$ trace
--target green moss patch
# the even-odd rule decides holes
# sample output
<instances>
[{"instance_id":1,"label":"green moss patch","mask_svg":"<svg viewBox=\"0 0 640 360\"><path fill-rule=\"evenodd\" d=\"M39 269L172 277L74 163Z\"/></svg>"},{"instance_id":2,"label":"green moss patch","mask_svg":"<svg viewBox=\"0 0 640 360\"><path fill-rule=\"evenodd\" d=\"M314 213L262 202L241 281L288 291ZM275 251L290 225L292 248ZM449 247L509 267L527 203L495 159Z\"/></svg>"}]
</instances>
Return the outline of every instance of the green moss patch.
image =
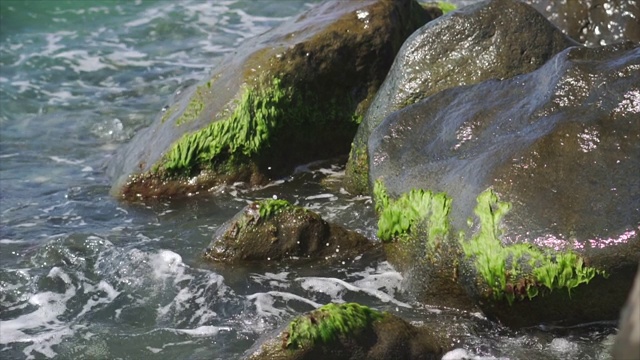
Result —
<instances>
[{"instance_id":1,"label":"green moss patch","mask_svg":"<svg viewBox=\"0 0 640 360\"><path fill-rule=\"evenodd\" d=\"M427 243L432 249L443 238L449 234L449 220L448 216L451 209L451 199L446 194L416 189L404 194L396 200L390 200L382 182L379 180L374 183L374 197L376 209L379 215L378 228L378 237L383 241L388 242L396 238L401 238L407 235L418 222L428 220L428 235Z\"/></svg>"},{"instance_id":2,"label":"green moss patch","mask_svg":"<svg viewBox=\"0 0 640 360\"><path fill-rule=\"evenodd\" d=\"M289 202L285 200L275 199L267 199L258 202L258 208L260 219L265 220L287 208L293 207Z\"/></svg>"},{"instance_id":3,"label":"green moss patch","mask_svg":"<svg viewBox=\"0 0 640 360\"><path fill-rule=\"evenodd\" d=\"M560 252L550 250L544 251L528 244L516 244L505 246L500 240L500 222L510 209L510 204L499 201L497 196L492 190L488 189L477 198L477 206L474 211L480 222L480 230L468 241L461 241L463 251L468 258L473 258L475 267L491 290L492 296L496 299L506 298L511 304L515 299L534 298L542 288L551 291L558 289L565 289L569 291L581 284L587 283L598 274L605 275L602 271L585 266L583 259L572 251Z\"/></svg>"},{"instance_id":4,"label":"green moss patch","mask_svg":"<svg viewBox=\"0 0 640 360\"><path fill-rule=\"evenodd\" d=\"M586 284L597 275L607 276L604 272L587 266L579 255L571 251L556 251L548 249L542 249L523 243L504 245L500 239L502 234L500 228L502 220L512 206L508 203L499 201L498 197L490 188L478 196L477 205L474 211L479 221L479 227L475 234L469 238L462 231L456 238L466 258L471 260L477 273L485 283L490 296L497 300L505 299L511 304L516 300L531 299L539 294L565 288L571 295L571 290L582 284ZM374 197L379 218L378 227L378 235L382 241L388 242L397 239L409 238L414 227L418 224L426 226L426 239L427 250L435 250L440 241L454 241L451 237L449 214L451 209L451 199L444 193L437 194L427 191L415 189L403 194L396 200L390 199L381 180L374 184Z\"/></svg>"},{"instance_id":5,"label":"green moss patch","mask_svg":"<svg viewBox=\"0 0 640 360\"><path fill-rule=\"evenodd\" d=\"M354 303L336 304L330 303L319 308L305 315L296 318L289 325L288 330L284 333L283 344L283 348L294 349L302 348L306 346L310 346L316 343L329 343L337 339L338 335L343 335L348 336L367 327L374 321L382 318L384 314L370 308Z\"/></svg>"},{"instance_id":6,"label":"green moss patch","mask_svg":"<svg viewBox=\"0 0 640 360\"><path fill-rule=\"evenodd\" d=\"M200 115L205 106L205 101L204 90L203 86L198 86L196 90L186 108L180 116L176 121L175 125L178 126L191 122L197 119Z\"/></svg>"},{"instance_id":7,"label":"green moss patch","mask_svg":"<svg viewBox=\"0 0 640 360\"><path fill-rule=\"evenodd\" d=\"M441 2L437 2L437 6L442 10L443 14L453 11L457 9L457 6L454 4L447 2L439 1Z\"/></svg>"},{"instance_id":8,"label":"green moss patch","mask_svg":"<svg viewBox=\"0 0 640 360\"><path fill-rule=\"evenodd\" d=\"M212 123L203 129L194 133L186 134L174 144L164 157L158 169L163 169L171 174L190 173L193 168L203 164L210 164L219 157L232 158L239 155L252 156L269 144L270 134L278 124L277 119L281 116L285 108L282 103L288 95L281 87L279 79L274 79L270 86L258 90L249 88L245 90L234 111L228 118ZM197 103L197 93L192 102ZM194 105L195 112L199 106Z\"/></svg>"}]
</instances>

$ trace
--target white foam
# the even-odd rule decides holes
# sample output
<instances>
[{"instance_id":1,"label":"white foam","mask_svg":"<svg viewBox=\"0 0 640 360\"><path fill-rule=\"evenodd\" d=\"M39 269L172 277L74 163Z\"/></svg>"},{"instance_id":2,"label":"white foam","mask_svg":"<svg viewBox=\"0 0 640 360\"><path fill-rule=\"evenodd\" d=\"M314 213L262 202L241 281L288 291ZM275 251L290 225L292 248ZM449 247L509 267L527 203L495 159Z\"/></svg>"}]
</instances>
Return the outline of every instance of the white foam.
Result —
<instances>
[{"instance_id":1,"label":"white foam","mask_svg":"<svg viewBox=\"0 0 640 360\"><path fill-rule=\"evenodd\" d=\"M23 240L5 239L0 239L0 244L13 244L24 243L27 241Z\"/></svg>"},{"instance_id":2,"label":"white foam","mask_svg":"<svg viewBox=\"0 0 640 360\"><path fill-rule=\"evenodd\" d=\"M287 311L275 307L276 297L286 302L291 301L297 301L308 304L316 308L320 307L322 305L313 301L292 293L277 291L270 291L268 292L263 292L252 294L247 296L247 299L253 301L259 315L264 316L270 316L281 317L287 313Z\"/></svg>"},{"instance_id":3,"label":"white foam","mask_svg":"<svg viewBox=\"0 0 640 360\"><path fill-rule=\"evenodd\" d=\"M186 280L190 281L183 287L182 287L170 303L164 306L158 307L157 312L159 319L167 317L171 314L190 314L188 322L200 325L205 325L218 316L216 312L212 310L208 302L210 298L221 299L233 294L233 292L224 285L224 279L221 275L211 272L202 270L198 273L205 275L204 280L201 276L182 275L180 281ZM174 283L179 284L179 281Z\"/></svg>"},{"instance_id":4,"label":"white foam","mask_svg":"<svg viewBox=\"0 0 640 360\"><path fill-rule=\"evenodd\" d=\"M457 348L448 352L443 356L441 360L509 360L508 358L489 356L479 356L472 353L466 350L461 348Z\"/></svg>"},{"instance_id":5,"label":"white foam","mask_svg":"<svg viewBox=\"0 0 640 360\"><path fill-rule=\"evenodd\" d=\"M472 359L473 355L466 351L465 349L457 348L446 353L442 358L442 360L459 360Z\"/></svg>"},{"instance_id":6,"label":"white foam","mask_svg":"<svg viewBox=\"0 0 640 360\"><path fill-rule=\"evenodd\" d=\"M154 271L154 275L156 279L163 279L173 275L182 275L184 272L184 265L182 261L182 257L178 254L174 252L167 250L161 250L156 254L149 256L149 261Z\"/></svg>"},{"instance_id":7,"label":"white foam","mask_svg":"<svg viewBox=\"0 0 640 360\"><path fill-rule=\"evenodd\" d=\"M12 343L27 342L33 343L24 348L23 352L29 360L36 358L34 352L39 353L49 358L55 357L56 352L51 348L60 343L63 338L73 334L73 329L64 322L57 319L67 310L66 304L76 293L76 288L72 283L71 278L60 268L54 266L46 277L54 279L59 277L66 285L65 293L61 294L48 291L34 294L28 300L29 304L38 307L35 311L20 316L14 319L2 321L2 331L0 331L0 344L8 345Z\"/></svg>"},{"instance_id":8,"label":"white foam","mask_svg":"<svg viewBox=\"0 0 640 360\"><path fill-rule=\"evenodd\" d=\"M351 291L364 293L379 299L384 302L389 302L405 308L411 308L411 305L397 300L391 296L377 289L373 289L355 286L340 279L334 278L310 277L305 277L303 278L298 278L295 280L300 282L302 287L306 290L313 291L318 291L330 295L335 300L342 300L341 296L343 289Z\"/></svg>"},{"instance_id":9,"label":"white foam","mask_svg":"<svg viewBox=\"0 0 640 360\"><path fill-rule=\"evenodd\" d=\"M99 297L97 293L91 298L87 302L83 307L82 311L77 315L78 318L87 313L100 304L107 304L111 302L121 293L117 291L109 284L103 280L99 282L98 286L94 286L85 282L83 285L85 293L96 292L101 291L105 293L107 297Z\"/></svg>"},{"instance_id":10,"label":"white foam","mask_svg":"<svg viewBox=\"0 0 640 360\"><path fill-rule=\"evenodd\" d=\"M291 285L288 281L289 272L283 272L275 274L268 272L263 275L259 274L252 274L251 276L252 280L256 282L264 285L266 283L269 287L274 288L278 287L279 288L287 288Z\"/></svg>"},{"instance_id":11,"label":"white foam","mask_svg":"<svg viewBox=\"0 0 640 360\"><path fill-rule=\"evenodd\" d=\"M199 337L204 337L213 336L217 335L220 331L229 331L233 330L229 327L222 327L207 325L209 326L202 326L192 329L164 329L179 334L186 334L190 336Z\"/></svg>"},{"instance_id":12,"label":"white foam","mask_svg":"<svg viewBox=\"0 0 640 360\"><path fill-rule=\"evenodd\" d=\"M393 269L387 261L382 263L378 264L376 269L369 267L364 270L365 271L354 273L353 275L361 276L362 279L355 281L354 285L362 288L377 289L384 289L385 293L393 294L401 288L403 278L401 274Z\"/></svg>"},{"instance_id":13,"label":"white foam","mask_svg":"<svg viewBox=\"0 0 640 360\"><path fill-rule=\"evenodd\" d=\"M74 160L66 159L61 157L55 156L49 156L49 158L57 163L60 163L72 165L79 165L83 163L83 160Z\"/></svg>"},{"instance_id":14,"label":"white foam","mask_svg":"<svg viewBox=\"0 0 640 360\"><path fill-rule=\"evenodd\" d=\"M571 342L564 338L554 338L549 345L549 349L554 352L562 354L564 357L569 358L574 357L579 350L579 346L575 343Z\"/></svg>"},{"instance_id":15,"label":"white foam","mask_svg":"<svg viewBox=\"0 0 640 360\"><path fill-rule=\"evenodd\" d=\"M305 200L328 199L329 199L332 201L334 201L338 199L334 194L330 193L323 193L325 194L321 194L310 196L305 197Z\"/></svg>"}]
</instances>

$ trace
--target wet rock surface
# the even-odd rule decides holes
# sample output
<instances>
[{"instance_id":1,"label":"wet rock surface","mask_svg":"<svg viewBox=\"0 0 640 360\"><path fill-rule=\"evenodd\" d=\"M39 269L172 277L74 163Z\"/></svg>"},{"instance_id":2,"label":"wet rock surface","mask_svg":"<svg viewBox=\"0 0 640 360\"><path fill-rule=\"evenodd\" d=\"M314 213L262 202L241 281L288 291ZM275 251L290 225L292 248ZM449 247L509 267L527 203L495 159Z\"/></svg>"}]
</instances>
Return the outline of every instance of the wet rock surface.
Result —
<instances>
[{"instance_id":1,"label":"wet rock surface","mask_svg":"<svg viewBox=\"0 0 640 360\"><path fill-rule=\"evenodd\" d=\"M525 2L533 6L566 34L570 37L588 46L608 45L619 42L630 41L640 44L640 7L636 1L620 0L584 0L572 1L526 0Z\"/></svg>"},{"instance_id":2,"label":"wet rock surface","mask_svg":"<svg viewBox=\"0 0 640 360\"><path fill-rule=\"evenodd\" d=\"M382 178L392 198L416 188L448 193L454 198L450 214L453 228L464 229L475 208L477 195L490 188L511 206L495 230L505 247L515 244L527 244L527 249L540 249L544 252L574 252L580 255L572 260L581 267L568 270L575 275L583 265L606 272L608 280L595 276L591 285L581 285L570 292L551 292L550 296L517 302L512 306L490 300L475 280L467 280L467 287L487 315L515 326L524 326L529 322L563 321L575 322L615 318L630 286L640 252L640 176L640 48L629 43L592 49L575 47L563 51L538 70L503 81L491 80L475 85L448 89L390 115L373 131L369 140L370 182ZM497 215L499 202L489 205L487 213ZM508 250L505 256L507 266L515 254ZM606 301L598 301L599 293L607 293ZM540 298L546 299L546 305L533 305ZM561 255L554 255L548 260L554 263ZM473 266L465 274L474 274ZM525 289L529 280L522 280Z\"/></svg>"},{"instance_id":3,"label":"wet rock surface","mask_svg":"<svg viewBox=\"0 0 640 360\"><path fill-rule=\"evenodd\" d=\"M560 51L577 43L567 37L533 8L519 1L505 0L494 0L482 2L465 7L430 22L411 35L404 44L357 132L352 148L347 170L346 185L349 191L357 193L367 192L367 141L372 131L391 113L446 89L478 83L490 79L504 79L535 70Z\"/></svg>"},{"instance_id":4,"label":"wet rock surface","mask_svg":"<svg viewBox=\"0 0 640 360\"><path fill-rule=\"evenodd\" d=\"M364 252L372 250L377 246L361 234L324 221L318 214L304 208L292 205L282 200L263 200L249 205L217 230L211 243L203 256L209 261L225 263L262 262L285 260L314 260L331 261L359 256Z\"/></svg>"},{"instance_id":5,"label":"wet rock surface","mask_svg":"<svg viewBox=\"0 0 640 360\"><path fill-rule=\"evenodd\" d=\"M289 326L273 339L269 339L259 346L248 358L254 360L281 359L363 359L381 360L390 359L440 359L443 353L450 348L450 342L443 336L436 334L427 327L417 327L390 313L383 313L351 303L337 305L329 304L293 320ZM304 332L304 342L292 344L291 339L296 327ZM341 323L334 327L326 324L336 320ZM317 333L313 329L309 330L305 327L318 328ZM347 312L352 315L340 315ZM321 327L324 335L320 335Z\"/></svg>"},{"instance_id":6,"label":"wet rock surface","mask_svg":"<svg viewBox=\"0 0 640 360\"><path fill-rule=\"evenodd\" d=\"M412 0L369 0L358 2L325 2L284 24L244 43L237 51L223 59L207 80L182 92L179 99L158 116L149 128L141 131L111 159L108 172L114 180L113 193L127 200L170 197L197 193L218 184L240 181L252 184L263 184L274 178L289 174L296 165L347 153L361 117L384 78L399 48L406 37L430 19L428 13Z\"/></svg>"}]
</instances>

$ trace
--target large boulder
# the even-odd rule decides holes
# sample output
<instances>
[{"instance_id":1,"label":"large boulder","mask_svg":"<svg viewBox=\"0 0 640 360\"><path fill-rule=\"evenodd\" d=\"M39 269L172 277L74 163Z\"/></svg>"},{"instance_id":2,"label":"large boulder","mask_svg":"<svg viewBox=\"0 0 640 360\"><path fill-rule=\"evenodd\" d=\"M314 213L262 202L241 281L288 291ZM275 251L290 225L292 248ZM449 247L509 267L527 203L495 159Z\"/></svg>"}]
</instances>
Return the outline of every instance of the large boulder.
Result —
<instances>
[{"instance_id":1,"label":"large boulder","mask_svg":"<svg viewBox=\"0 0 640 360\"><path fill-rule=\"evenodd\" d=\"M361 234L324 220L316 213L302 207L295 206L284 200L269 200L256 201L249 205L217 230L210 245L204 254L205 259L214 262L226 263L253 262L263 262L285 260L307 260L312 259L326 261L356 257L366 251L373 249L376 245Z\"/></svg>"},{"instance_id":2,"label":"large boulder","mask_svg":"<svg viewBox=\"0 0 640 360\"><path fill-rule=\"evenodd\" d=\"M428 13L413 0L366 0L362 1L327 1L276 28L246 42L217 65L207 80L182 92L181 97L162 114L158 116L150 127L140 132L112 158L107 171L114 180L113 193L126 199L140 199L197 193L218 184L240 181L259 184L288 173L297 165L346 153L363 114L385 76L399 48L407 36L430 19Z\"/></svg>"},{"instance_id":3,"label":"large boulder","mask_svg":"<svg viewBox=\"0 0 640 360\"><path fill-rule=\"evenodd\" d=\"M456 287L461 284L487 315L514 326L560 321L568 323L615 319L630 287L640 252L640 48L628 43L598 48L572 47L561 52L538 70L506 80L490 80L474 85L448 89L391 114L373 131L369 140L370 182L381 180L390 199L397 199L417 188L450 194L452 200L446 211L453 229L466 229L469 219L477 219L463 240L453 237L460 247L451 246L462 255L452 272L459 276Z\"/></svg>"},{"instance_id":4,"label":"large boulder","mask_svg":"<svg viewBox=\"0 0 640 360\"><path fill-rule=\"evenodd\" d=\"M626 41L640 43L640 7L637 2L626 0L579 0L567 1L545 0L524 0L544 15L567 35L588 46L606 45Z\"/></svg>"},{"instance_id":5,"label":"large boulder","mask_svg":"<svg viewBox=\"0 0 640 360\"><path fill-rule=\"evenodd\" d=\"M367 141L372 131L391 113L441 91L454 87L474 84L490 79L505 79L535 70L560 51L577 43L567 37L532 7L515 0L491 0L464 7L430 22L411 35L405 42L379 91L361 123L353 143L346 172L345 187L353 193L366 193L368 189L368 164Z\"/></svg>"},{"instance_id":6,"label":"large boulder","mask_svg":"<svg viewBox=\"0 0 640 360\"><path fill-rule=\"evenodd\" d=\"M269 339L260 345L247 357L252 360L269 360L276 359L285 360L322 359L377 360L396 359L400 360L439 359L450 347L450 342L443 336L435 333L426 327L416 327L394 315L377 311L355 303L328 304L292 320L285 330L281 331L274 339Z\"/></svg>"}]
</instances>

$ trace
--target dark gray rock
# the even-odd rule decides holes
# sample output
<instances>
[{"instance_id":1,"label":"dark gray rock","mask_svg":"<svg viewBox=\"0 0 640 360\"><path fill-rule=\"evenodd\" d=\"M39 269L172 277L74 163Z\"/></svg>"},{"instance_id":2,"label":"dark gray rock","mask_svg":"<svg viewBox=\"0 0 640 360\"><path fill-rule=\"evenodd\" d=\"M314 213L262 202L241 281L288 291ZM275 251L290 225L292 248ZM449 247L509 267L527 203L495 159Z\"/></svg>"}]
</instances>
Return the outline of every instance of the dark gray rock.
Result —
<instances>
[{"instance_id":1,"label":"dark gray rock","mask_svg":"<svg viewBox=\"0 0 640 360\"><path fill-rule=\"evenodd\" d=\"M274 338L268 339L250 352L248 358L252 360L307 360L320 359L347 360L384 360L388 359L409 360L438 360L451 346L451 342L445 335L440 334L426 326L417 327L390 313L377 311L355 303L345 304L328 304L293 320L287 328L279 332ZM323 328L321 337L319 328Z\"/></svg>"},{"instance_id":2,"label":"dark gray rock","mask_svg":"<svg viewBox=\"0 0 640 360\"><path fill-rule=\"evenodd\" d=\"M359 128L352 146L346 177L346 186L349 191L358 193L367 191L367 159L366 144L370 134L384 118L393 112L443 90L459 86L474 84L490 79L504 79L535 70L560 51L576 43L567 37L532 7L515 0L494 0L482 2L462 8L430 22L415 32L406 40Z\"/></svg>"},{"instance_id":3,"label":"dark gray rock","mask_svg":"<svg viewBox=\"0 0 640 360\"><path fill-rule=\"evenodd\" d=\"M588 0L566 1L544 0L525 0L525 2L533 6L566 34L572 38L588 46L594 46L612 44L617 42L630 41L640 44L640 7L637 1L621 0Z\"/></svg>"},{"instance_id":4,"label":"dark gray rock","mask_svg":"<svg viewBox=\"0 0 640 360\"><path fill-rule=\"evenodd\" d=\"M501 237L504 246L523 243L543 251L574 251L579 254L581 263L606 272L609 278L596 277L592 284L582 285L570 293L555 291L544 301L524 301L509 305L484 299L480 305L488 315L517 326L546 321L580 322L615 318L630 286L640 253L640 48L629 43L599 48L574 47L563 51L538 70L506 80L489 80L479 84L446 90L389 115L372 133L369 141L370 181L383 180L392 198L415 188L447 192L453 199L451 218L453 228L464 229L475 208L477 195L490 188L512 207L502 220ZM483 297L475 286L475 280L470 280L471 294L478 299ZM526 286L537 283L534 278L519 285Z\"/></svg>"},{"instance_id":5,"label":"dark gray rock","mask_svg":"<svg viewBox=\"0 0 640 360\"><path fill-rule=\"evenodd\" d=\"M377 246L359 233L325 221L316 213L301 207L292 205L282 200L262 200L249 205L217 230L209 247L203 256L209 261L223 263L260 262L265 264L270 261L289 260L314 260L331 261L339 259L353 258Z\"/></svg>"},{"instance_id":6,"label":"dark gray rock","mask_svg":"<svg viewBox=\"0 0 640 360\"><path fill-rule=\"evenodd\" d=\"M271 179L289 175L297 165L347 154L358 125L404 40L416 29L430 20L429 13L413 0L366 0L362 1L327 1L269 31L247 41L233 53L222 59L206 80L183 91L179 98L146 129L141 131L111 159L108 171L114 182L112 193L127 200L171 197L198 193L220 184L242 181L253 185L264 184Z\"/></svg>"}]
</instances>

